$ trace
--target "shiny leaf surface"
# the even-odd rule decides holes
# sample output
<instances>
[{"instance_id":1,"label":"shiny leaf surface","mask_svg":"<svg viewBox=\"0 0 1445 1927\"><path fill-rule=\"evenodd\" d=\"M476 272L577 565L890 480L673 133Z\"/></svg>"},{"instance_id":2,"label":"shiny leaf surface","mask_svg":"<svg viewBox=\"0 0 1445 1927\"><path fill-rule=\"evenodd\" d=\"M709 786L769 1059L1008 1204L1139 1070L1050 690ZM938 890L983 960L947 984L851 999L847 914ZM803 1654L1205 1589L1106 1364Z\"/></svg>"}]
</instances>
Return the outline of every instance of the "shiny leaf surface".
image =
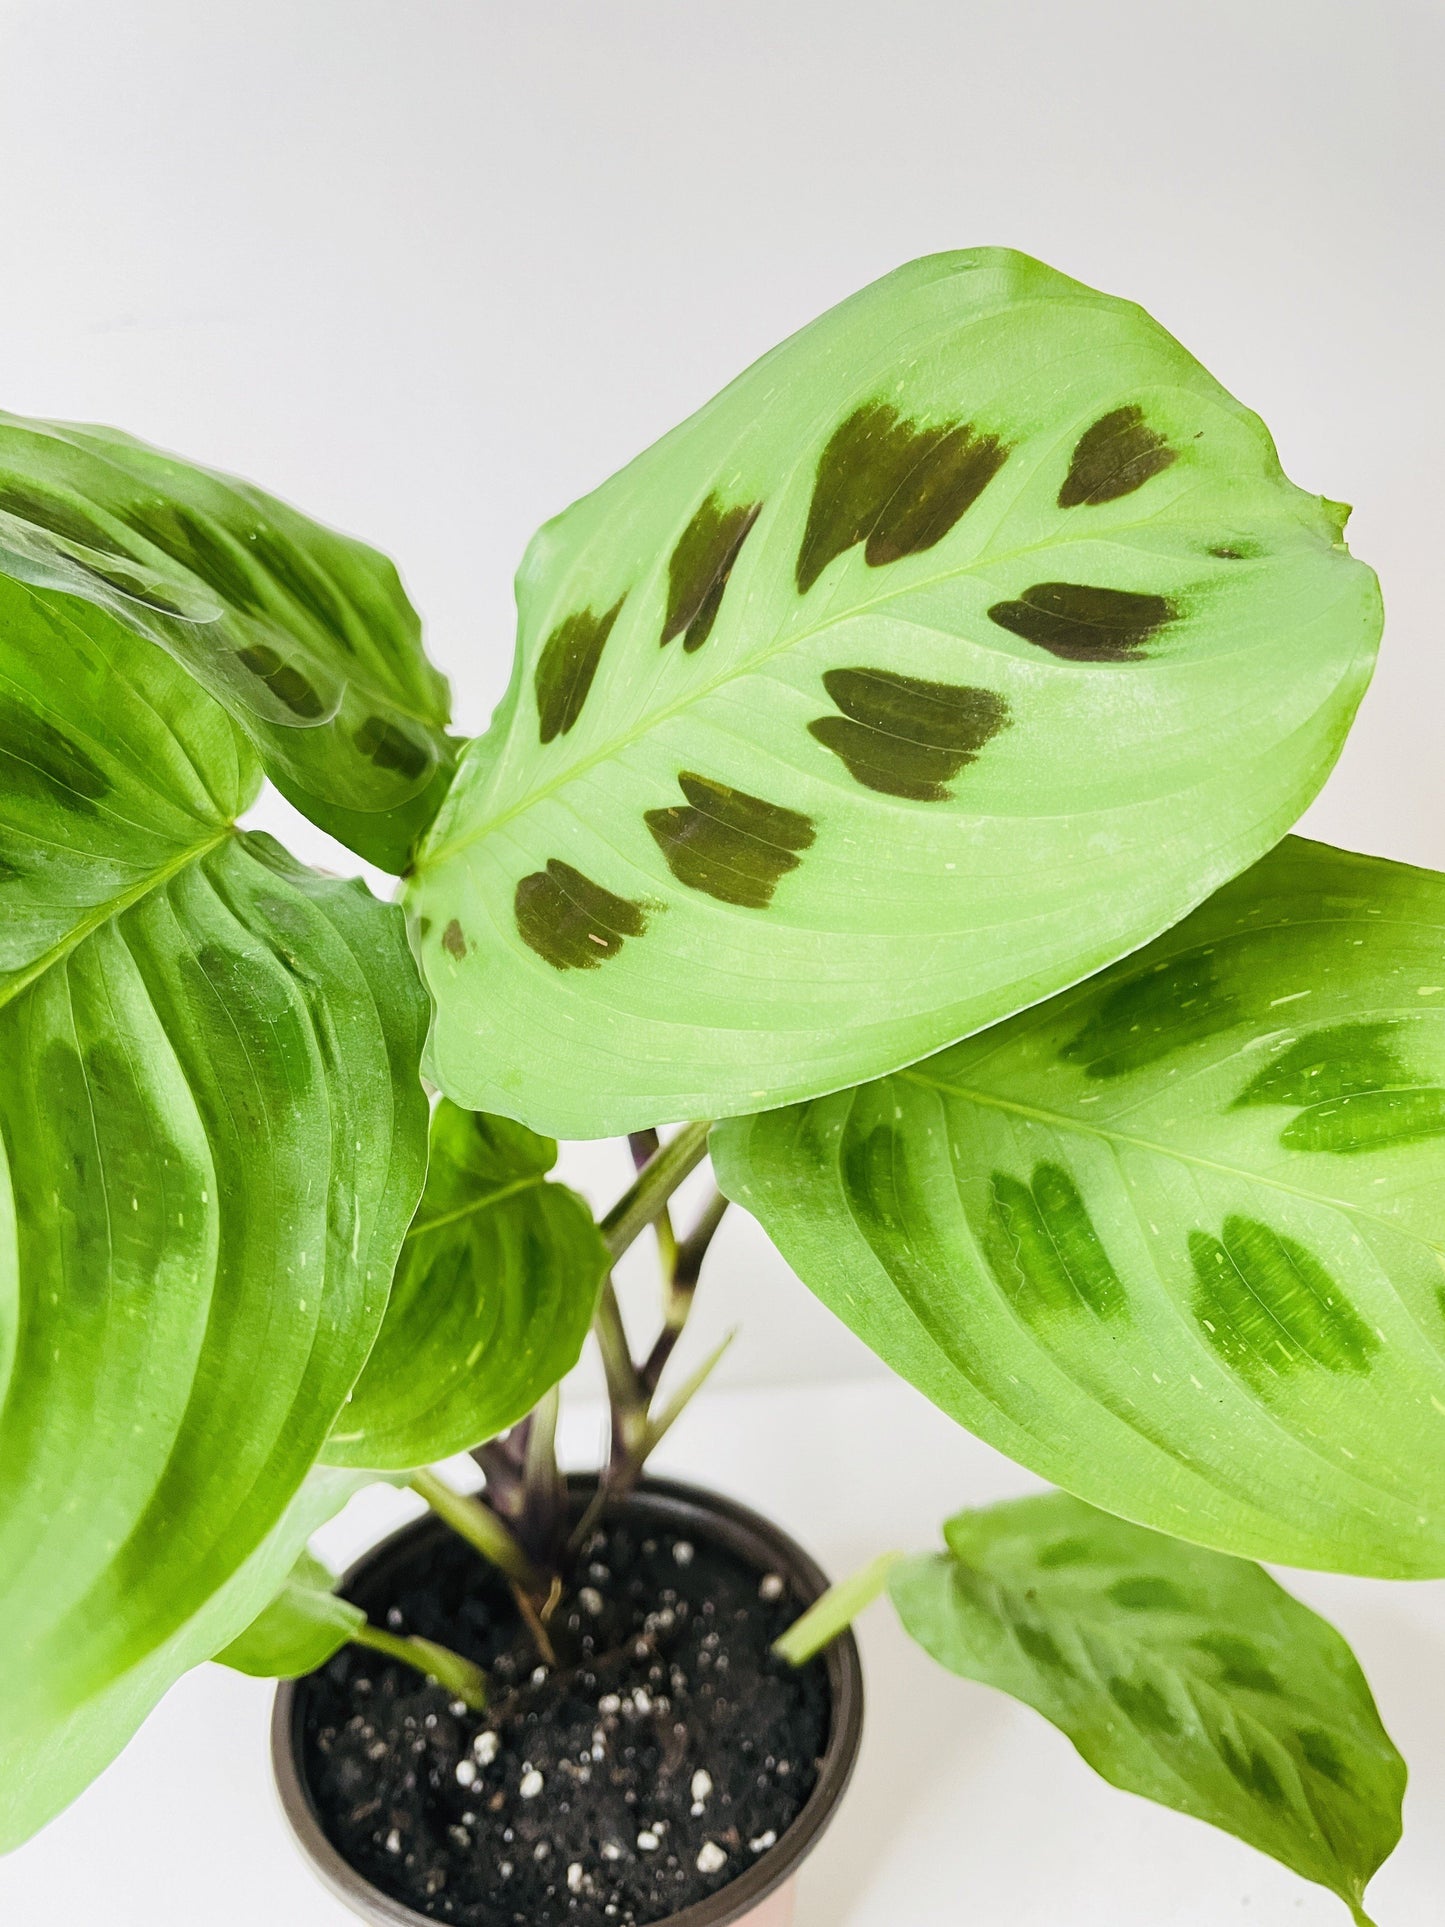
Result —
<instances>
[{"instance_id":1,"label":"shiny leaf surface","mask_svg":"<svg viewBox=\"0 0 1445 1927\"><path fill-rule=\"evenodd\" d=\"M46 1732L165 1650L272 1535L309 1471L371 1347L424 1171L426 1106L417 1071L425 1008L398 914L355 884L325 880L296 865L268 839L231 828L256 782L255 764L238 730L172 659L90 604L0 580L0 752L13 776L0 790L0 889L8 899L0 989L0 1607L8 1663L0 1671L0 1732Z\"/></svg>"},{"instance_id":2,"label":"shiny leaf surface","mask_svg":"<svg viewBox=\"0 0 1445 1927\"><path fill-rule=\"evenodd\" d=\"M394 1468L417 1467L470 1448L520 1420L577 1363L610 1258L584 1201L546 1176L556 1160L557 1145L508 1120L464 1111L442 1099L432 1116L430 1165L424 1195L408 1233L377 1343L325 1449L333 1463Z\"/></svg>"},{"instance_id":3,"label":"shiny leaf surface","mask_svg":"<svg viewBox=\"0 0 1445 1927\"><path fill-rule=\"evenodd\" d=\"M455 751L444 733L449 711L446 683L423 656L418 620L390 563L372 549L328 530L249 485L178 460L112 430L0 415L0 572L17 581L90 601L172 656L236 719L257 747L269 774L298 808L365 857L395 871L403 868L411 842L430 821L450 776Z\"/></svg>"}]
</instances>

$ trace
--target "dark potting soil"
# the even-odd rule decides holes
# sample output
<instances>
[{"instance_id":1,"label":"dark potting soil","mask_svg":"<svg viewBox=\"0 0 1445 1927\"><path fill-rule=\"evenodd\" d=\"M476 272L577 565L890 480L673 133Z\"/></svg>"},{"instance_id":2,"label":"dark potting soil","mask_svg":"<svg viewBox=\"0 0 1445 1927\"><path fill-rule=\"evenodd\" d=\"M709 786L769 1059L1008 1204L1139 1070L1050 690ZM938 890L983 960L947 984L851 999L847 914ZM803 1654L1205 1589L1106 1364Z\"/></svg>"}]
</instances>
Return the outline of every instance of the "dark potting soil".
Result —
<instances>
[{"instance_id":1,"label":"dark potting soil","mask_svg":"<svg viewBox=\"0 0 1445 1927\"><path fill-rule=\"evenodd\" d=\"M325 1832L349 1863L378 1888L428 1917L462 1927L630 1927L663 1920L726 1885L778 1842L811 1793L828 1735L829 1691L822 1661L794 1671L767 1650L800 1608L776 1574L761 1573L717 1542L624 1518L604 1522L584 1549L549 1628L558 1666L543 1669L504 1584L466 1545L447 1534L387 1588L370 1575L350 1591L375 1624L444 1642L486 1667L495 1688L488 1712L475 1715L405 1666L349 1646L305 1683L305 1771Z\"/></svg>"}]
</instances>

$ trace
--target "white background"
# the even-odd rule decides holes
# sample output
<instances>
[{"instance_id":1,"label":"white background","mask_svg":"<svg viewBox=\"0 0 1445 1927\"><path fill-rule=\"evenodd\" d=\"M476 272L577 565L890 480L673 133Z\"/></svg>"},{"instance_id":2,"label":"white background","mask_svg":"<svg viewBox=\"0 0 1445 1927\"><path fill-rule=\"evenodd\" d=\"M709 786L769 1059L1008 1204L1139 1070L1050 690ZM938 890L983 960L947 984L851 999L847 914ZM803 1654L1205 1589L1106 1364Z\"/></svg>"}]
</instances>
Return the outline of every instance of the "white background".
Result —
<instances>
[{"instance_id":1,"label":"white background","mask_svg":"<svg viewBox=\"0 0 1445 1927\"><path fill-rule=\"evenodd\" d=\"M535 524L608 474L780 337L910 255L974 243L1009 243L1147 306L1271 424L1294 480L1357 505L1350 540L1383 577L1390 623L1381 668L1341 763L1305 827L1352 847L1445 867L1440 576L1445 427L1442 127L1445 15L1437 0L1252 0L1235 4L1055 0L829 0L576 0L0 0L0 404L20 412L105 421L257 481L397 556L467 729L481 728L505 681L511 645L510 572ZM725 1373L735 1388L810 1379L835 1385L879 1369L807 1296L748 1222L726 1226L699 1316L701 1342L742 1321ZM1085 1812L1078 1885L1113 1883L1103 1921L1326 1920L1285 1883L1277 1915L1229 1911L1249 1888L1248 1857L1200 1834L1182 1898L1156 1877L1200 1830L1149 1816L1147 1864L1095 1865L1115 1807L1071 1768L1039 1832L1055 1840ZM51 1922L25 1869L65 1869L79 1921L221 1921L196 1901L172 1915L117 1893L102 1851L76 1865L74 1819L0 1870L0 1914ZM1034 1831L953 1811L936 1822L961 1868L1005 1866ZM1409 1603L1359 1609L1409 1620L1445 1726L1439 1675L1445 1620ZM568 1170L600 1199L622 1182L624 1159L601 1147L568 1154ZM692 1433L752 1410L802 1412L779 1394L734 1390ZM867 1521L820 1516L814 1536L828 1554L867 1550ZM303 854L326 862L326 842L273 800L260 815ZM915 1675L921 1777L938 1768L931 1685ZM163 1879L165 1815L130 1806L147 1864ZM988 1700L980 1745L1019 1719ZM1440 1829L1445 1789L1439 1785L1415 1832ZM819 1447L798 1425L801 1493ZM937 1899L916 1914L925 1927L962 1911ZM1036 1918L1085 1919L1082 1898ZM1420 1713L1402 1680L1400 1718Z\"/></svg>"}]
</instances>

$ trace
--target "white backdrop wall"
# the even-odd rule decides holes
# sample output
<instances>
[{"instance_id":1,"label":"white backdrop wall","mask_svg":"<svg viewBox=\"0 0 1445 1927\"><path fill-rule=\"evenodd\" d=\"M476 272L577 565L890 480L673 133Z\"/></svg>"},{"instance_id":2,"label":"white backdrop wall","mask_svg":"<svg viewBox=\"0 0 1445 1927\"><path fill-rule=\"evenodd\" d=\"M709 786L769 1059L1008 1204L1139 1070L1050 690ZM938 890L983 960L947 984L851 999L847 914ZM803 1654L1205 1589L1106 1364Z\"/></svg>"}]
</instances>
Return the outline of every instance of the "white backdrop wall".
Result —
<instances>
[{"instance_id":1,"label":"white backdrop wall","mask_svg":"<svg viewBox=\"0 0 1445 1927\"><path fill-rule=\"evenodd\" d=\"M1445 660L1438 613L1445 462L1444 8L1438 0L1203 0L1186 8L1148 0L504 0L0 0L0 405L21 412L106 421L257 481L396 555L454 691L459 725L480 729L505 685L511 646L510 574L533 527L629 458L783 335L864 282L919 252L1005 242L1147 306L1274 427L1287 469L1300 484L1356 503L1351 541L1382 572L1390 618L1383 664L1341 764L1305 827L1348 846L1445 867ZM727 1225L699 1312L703 1340L742 1323L726 1372L755 1380L873 1370L869 1356L815 1305L748 1221ZM568 1152L566 1170L600 1201L624 1181L626 1154L600 1145ZM256 816L312 860L356 867L272 797Z\"/></svg>"}]
</instances>

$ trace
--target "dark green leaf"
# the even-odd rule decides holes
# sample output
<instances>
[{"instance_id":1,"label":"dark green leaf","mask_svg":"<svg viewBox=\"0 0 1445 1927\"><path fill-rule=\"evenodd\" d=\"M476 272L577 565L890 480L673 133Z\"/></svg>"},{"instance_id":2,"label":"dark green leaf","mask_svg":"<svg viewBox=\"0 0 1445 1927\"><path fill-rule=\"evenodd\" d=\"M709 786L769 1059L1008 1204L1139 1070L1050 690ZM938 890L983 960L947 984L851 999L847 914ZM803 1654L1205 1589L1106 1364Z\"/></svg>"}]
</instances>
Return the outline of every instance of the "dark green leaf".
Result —
<instances>
[{"instance_id":1,"label":"dark green leaf","mask_svg":"<svg viewBox=\"0 0 1445 1927\"><path fill-rule=\"evenodd\" d=\"M577 1362L610 1258L585 1203L571 1191L545 1179L556 1158L556 1144L508 1120L463 1111L442 1099L432 1117L430 1166L424 1195L407 1236L380 1336L325 1450L332 1463L397 1468L424 1465L480 1443L521 1418Z\"/></svg>"},{"instance_id":2,"label":"dark green leaf","mask_svg":"<svg viewBox=\"0 0 1445 1927\"><path fill-rule=\"evenodd\" d=\"M940 1664L1033 1706L1068 1736L1088 1763L1113 1784L1219 1826L1341 1896L1361 1923L1363 1889L1399 1839L1406 1768L1381 1725L1366 1681L1341 1636L1251 1563L1197 1548L1106 1515L1061 1493L961 1514L947 1524L948 1554L908 1560L893 1569L889 1588L906 1629Z\"/></svg>"},{"instance_id":3,"label":"dark green leaf","mask_svg":"<svg viewBox=\"0 0 1445 1927\"><path fill-rule=\"evenodd\" d=\"M27 1733L42 1750L76 1710L152 1664L270 1537L306 1477L372 1345L424 1170L426 1106L417 1071L425 1008L398 914L355 884L324 880L296 865L267 838L237 835L231 821L255 784L255 763L239 731L173 660L93 605L0 579L0 750L13 775L0 788L4 955L0 959L0 1143L9 1177L0 1193L0 1607L7 1663L0 1671L0 1730ZM214 1642L230 1638L274 1589L280 1574Z\"/></svg>"},{"instance_id":4,"label":"dark green leaf","mask_svg":"<svg viewBox=\"0 0 1445 1927\"><path fill-rule=\"evenodd\" d=\"M375 1475L321 1468L312 1471L272 1533L241 1567L156 1649L62 1717L46 1717L26 1727L8 1717L0 1722L0 1854L15 1848L67 1806L117 1756L174 1681L209 1658L263 1609L309 1536Z\"/></svg>"},{"instance_id":5,"label":"dark green leaf","mask_svg":"<svg viewBox=\"0 0 1445 1927\"><path fill-rule=\"evenodd\" d=\"M449 712L446 683L423 656L418 620L390 563L371 549L320 526L250 486L172 458L114 431L0 415L0 572L26 584L89 600L171 655L238 721L256 745L268 772L293 803L368 859L398 871L444 794L456 751L444 732Z\"/></svg>"}]
</instances>

